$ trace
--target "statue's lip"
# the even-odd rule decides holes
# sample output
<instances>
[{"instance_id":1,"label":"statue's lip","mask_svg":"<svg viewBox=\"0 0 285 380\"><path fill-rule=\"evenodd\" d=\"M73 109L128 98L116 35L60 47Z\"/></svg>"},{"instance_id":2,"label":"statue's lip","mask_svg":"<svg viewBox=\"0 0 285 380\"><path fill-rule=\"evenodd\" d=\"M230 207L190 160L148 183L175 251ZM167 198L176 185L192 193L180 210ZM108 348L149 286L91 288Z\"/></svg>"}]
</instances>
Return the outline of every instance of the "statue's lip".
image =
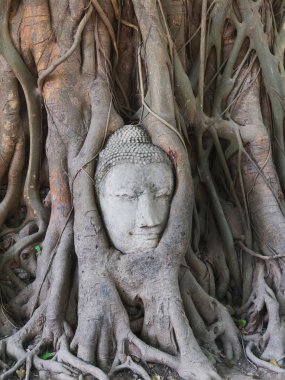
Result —
<instances>
[{"instance_id":1,"label":"statue's lip","mask_svg":"<svg viewBox=\"0 0 285 380\"><path fill-rule=\"evenodd\" d=\"M130 235L139 236L149 237L154 239L155 238L159 237L160 234L158 233L154 233L150 232L146 233L140 233L130 232Z\"/></svg>"}]
</instances>

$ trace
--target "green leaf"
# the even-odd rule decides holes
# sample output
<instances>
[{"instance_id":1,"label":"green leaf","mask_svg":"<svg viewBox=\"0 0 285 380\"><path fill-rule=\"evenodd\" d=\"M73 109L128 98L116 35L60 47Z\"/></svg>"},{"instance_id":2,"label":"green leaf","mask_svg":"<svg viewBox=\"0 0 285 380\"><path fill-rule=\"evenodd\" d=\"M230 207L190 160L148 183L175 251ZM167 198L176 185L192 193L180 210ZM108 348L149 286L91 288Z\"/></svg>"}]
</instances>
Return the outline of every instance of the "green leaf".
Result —
<instances>
[{"instance_id":1,"label":"green leaf","mask_svg":"<svg viewBox=\"0 0 285 380\"><path fill-rule=\"evenodd\" d=\"M239 321L238 319L239 326L243 328L244 327L246 327L247 323L248 322L244 319L240 319Z\"/></svg>"},{"instance_id":2,"label":"green leaf","mask_svg":"<svg viewBox=\"0 0 285 380\"><path fill-rule=\"evenodd\" d=\"M40 358L44 360L48 360L52 358L53 357L53 353L52 353L48 351L45 352L40 355Z\"/></svg>"},{"instance_id":3,"label":"green leaf","mask_svg":"<svg viewBox=\"0 0 285 380\"><path fill-rule=\"evenodd\" d=\"M243 329L247 324L248 323L246 319L241 319L233 318L233 320L236 325L239 329Z\"/></svg>"},{"instance_id":4,"label":"green leaf","mask_svg":"<svg viewBox=\"0 0 285 380\"><path fill-rule=\"evenodd\" d=\"M34 245L34 248L36 252L36 256L40 255L41 253L41 249L42 249L40 245L36 245L35 247Z\"/></svg>"},{"instance_id":5,"label":"green leaf","mask_svg":"<svg viewBox=\"0 0 285 380\"><path fill-rule=\"evenodd\" d=\"M151 379L152 380L161 380L161 377L158 375L156 374L152 376Z\"/></svg>"}]
</instances>

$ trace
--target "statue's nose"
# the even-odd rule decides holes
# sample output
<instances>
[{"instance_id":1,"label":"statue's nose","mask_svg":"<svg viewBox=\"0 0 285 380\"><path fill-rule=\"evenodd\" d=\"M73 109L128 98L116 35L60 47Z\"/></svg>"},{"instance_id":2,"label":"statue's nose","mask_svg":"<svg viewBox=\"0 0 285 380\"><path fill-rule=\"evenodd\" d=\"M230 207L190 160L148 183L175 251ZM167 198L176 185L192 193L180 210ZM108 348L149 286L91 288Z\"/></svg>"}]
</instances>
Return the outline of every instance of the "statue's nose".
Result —
<instances>
[{"instance_id":1,"label":"statue's nose","mask_svg":"<svg viewBox=\"0 0 285 380\"><path fill-rule=\"evenodd\" d=\"M152 193L145 193L140 196L138 201L138 205L136 221L136 226L140 228L149 227L154 227L160 224L159 220L158 215L155 204L155 200Z\"/></svg>"}]
</instances>

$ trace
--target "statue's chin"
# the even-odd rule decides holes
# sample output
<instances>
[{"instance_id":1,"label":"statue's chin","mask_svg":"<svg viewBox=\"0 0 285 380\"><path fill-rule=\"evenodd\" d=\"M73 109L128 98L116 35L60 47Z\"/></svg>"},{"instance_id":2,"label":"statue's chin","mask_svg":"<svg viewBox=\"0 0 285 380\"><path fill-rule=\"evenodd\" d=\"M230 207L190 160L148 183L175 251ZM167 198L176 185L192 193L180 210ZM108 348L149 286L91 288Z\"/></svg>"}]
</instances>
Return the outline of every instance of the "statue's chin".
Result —
<instances>
[{"instance_id":1,"label":"statue's chin","mask_svg":"<svg viewBox=\"0 0 285 380\"><path fill-rule=\"evenodd\" d=\"M145 236L139 236L134 241L133 237L127 240L129 241L122 243L121 241L121 244L115 244L116 248L120 250L122 252L126 254L134 254L138 253L147 252L157 247L157 246L159 242L159 237L155 237L155 239L153 236L149 237Z\"/></svg>"}]
</instances>

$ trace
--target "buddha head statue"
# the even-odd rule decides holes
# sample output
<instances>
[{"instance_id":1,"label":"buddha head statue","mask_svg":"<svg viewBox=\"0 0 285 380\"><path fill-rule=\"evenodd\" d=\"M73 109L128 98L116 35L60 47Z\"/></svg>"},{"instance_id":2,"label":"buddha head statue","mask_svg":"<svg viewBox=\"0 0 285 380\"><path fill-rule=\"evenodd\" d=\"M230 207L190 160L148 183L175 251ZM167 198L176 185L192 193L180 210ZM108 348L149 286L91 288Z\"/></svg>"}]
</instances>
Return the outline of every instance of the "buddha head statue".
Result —
<instances>
[{"instance_id":1,"label":"buddha head statue","mask_svg":"<svg viewBox=\"0 0 285 380\"><path fill-rule=\"evenodd\" d=\"M100 153L97 165L95 178L96 190L103 219L109 237L114 247L125 254L148 251L156 247L167 224L174 185L174 178L172 164L165 152L160 148L152 144L150 137L142 126L125 125L112 134L105 147Z\"/></svg>"}]
</instances>

